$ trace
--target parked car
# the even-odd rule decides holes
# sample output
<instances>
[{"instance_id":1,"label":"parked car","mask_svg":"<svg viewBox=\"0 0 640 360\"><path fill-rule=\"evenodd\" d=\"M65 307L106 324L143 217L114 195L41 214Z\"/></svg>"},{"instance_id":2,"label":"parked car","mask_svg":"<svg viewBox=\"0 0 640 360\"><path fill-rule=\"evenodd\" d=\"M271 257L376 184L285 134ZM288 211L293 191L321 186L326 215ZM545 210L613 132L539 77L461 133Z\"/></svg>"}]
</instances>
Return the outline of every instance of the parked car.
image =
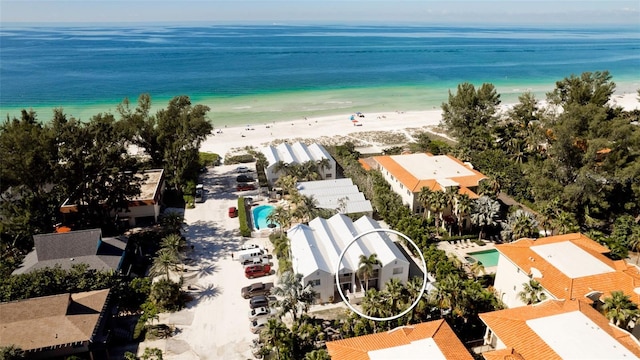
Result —
<instances>
[{"instance_id":1,"label":"parked car","mask_svg":"<svg viewBox=\"0 0 640 360\"><path fill-rule=\"evenodd\" d=\"M245 268L245 277L250 278L260 277L270 275L271 271L271 266L268 264L265 264L261 265L251 265Z\"/></svg>"},{"instance_id":2,"label":"parked car","mask_svg":"<svg viewBox=\"0 0 640 360\"><path fill-rule=\"evenodd\" d=\"M273 308L265 307L259 307L249 311L248 316L249 320L254 320L261 317L265 317L269 318L277 315L277 309Z\"/></svg>"},{"instance_id":3,"label":"parked car","mask_svg":"<svg viewBox=\"0 0 640 360\"><path fill-rule=\"evenodd\" d=\"M269 299L267 296L263 295L257 295L259 296L255 296L250 299L249 304L250 308L253 309L260 307L268 307L269 305Z\"/></svg>"},{"instance_id":4,"label":"parked car","mask_svg":"<svg viewBox=\"0 0 640 360\"><path fill-rule=\"evenodd\" d=\"M255 185L251 183L241 183L236 186L236 190L238 191L242 191L255 190Z\"/></svg>"},{"instance_id":5,"label":"parked car","mask_svg":"<svg viewBox=\"0 0 640 360\"><path fill-rule=\"evenodd\" d=\"M228 211L228 215L230 218L234 218L238 216L238 209L235 207L229 207Z\"/></svg>"},{"instance_id":6,"label":"parked car","mask_svg":"<svg viewBox=\"0 0 640 360\"><path fill-rule=\"evenodd\" d=\"M200 203L204 202L204 200L205 194L203 184L197 184L196 187L195 192L195 196L194 198L196 203Z\"/></svg>"},{"instance_id":7,"label":"parked car","mask_svg":"<svg viewBox=\"0 0 640 360\"><path fill-rule=\"evenodd\" d=\"M239 183L245 183L252 182L254 181L253 177L252 177L248 175L243 174L236 177L236 181Z\"/></svg>"},{"instance_id":8,"label":"parked car","mask_svg":"<svg viewBox=\"0 0 640 360\"><path fill-rule=\"evenodd\" d=\"M262 255L264 256L247 259L243 261L242 260L242 265L246 267L254 265L272 265L267 255Z\"/></svg>"},{"instance_id":9,"label":"parked car","mask_svg":"<svg viewBox=\"0 0 640 360\"><path fill-rule=\"evenodd\" d=\"M241 294L243 298L248 299L254 296L261 295L269 295L272 288L273 288L274 284L273 282L265 283L261 282L257 282L252 284L241 289Z\"/></svg>"},{"instance_id":10,"label":"parked car","mask_svg":"<svg viewBox=\"0 0 640 360\"><path fill-rule=\"evenodd\" d=\"M261 247L258 245L253 243L249 243L247 244L243 244L240 249L241 250L255 249L259 249Z\"/></svg>"},{"instance_id":11,"label":"parked car","mask_svg":"<svg viewBox=\"0 0 640 360\"><path fill-rule=\"evenodd\" d=\"M262 330L264 328L265 328L268 322L268 318L264 317L262 317L251 321L250 327L250 331L255 334Z\"/></svg>"},{"instance_id":12,"label":"parked car","mask_svg":"<svg viewBox=\"0 0 640 360\"><path fill-rule=\"evenodd\" d=\"M248 167L244 166L239 166L236 168L236 172L239 173L246 173L251 171Z\"/></svg>"}]
</instances>

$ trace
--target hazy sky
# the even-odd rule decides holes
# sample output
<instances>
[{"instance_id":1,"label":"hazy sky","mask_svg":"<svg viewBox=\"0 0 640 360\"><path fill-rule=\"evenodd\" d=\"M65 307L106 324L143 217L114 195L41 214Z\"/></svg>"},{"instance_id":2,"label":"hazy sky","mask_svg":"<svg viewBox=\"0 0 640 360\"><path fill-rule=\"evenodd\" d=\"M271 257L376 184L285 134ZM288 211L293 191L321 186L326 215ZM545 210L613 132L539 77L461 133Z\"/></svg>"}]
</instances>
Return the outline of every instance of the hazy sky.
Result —
<instances>
[{"instance_id":1,"label":"hazy sky","mask_svg":"<svg viewBox=\"0 0 640 360\"><path fill-rule=\"evenodd\" d=\"M229 1L211 0L133 0L129 1L115 0L75 0L67 1L45 0L0 0L0 22L57 22L61 23L78 22L102 23L121 22L172 22L177 23L191 21L211 23L278 23L291 24L320 23L343 24L383 23L390 24L406 23L423 24L541 24L559 25L584 24L606 24L637 25L640 29L640 0L627 1L609 0L516 0L472 1L450 0L446 1L424 0L345 0L341 1L305 0L233 0Z\"/></svg>"}]
</instances>

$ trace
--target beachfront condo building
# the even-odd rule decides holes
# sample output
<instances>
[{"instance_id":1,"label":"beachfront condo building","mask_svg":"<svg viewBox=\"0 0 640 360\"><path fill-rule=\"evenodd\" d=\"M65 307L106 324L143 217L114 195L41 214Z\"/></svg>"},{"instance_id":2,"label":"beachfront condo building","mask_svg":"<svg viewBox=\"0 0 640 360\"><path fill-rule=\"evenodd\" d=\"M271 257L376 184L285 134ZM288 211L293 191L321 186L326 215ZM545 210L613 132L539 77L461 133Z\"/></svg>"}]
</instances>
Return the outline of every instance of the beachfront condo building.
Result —
<instances>
[{"instance_id":1,"label":"beachfront condo building","mask_svg":"<svg viewBox=\"0 0 640 360\"><path fill-rule=\"evenodd\" d=\"M526 305L519 295L532 279L541 285L540 293L544 293L544 297L550 299L582 299L598 306L605 297L610 297L612 291L622 291L635 303L640 305L640 268L623 260L613 260L607 256L610 250L580 233L575 233L534 239L521 239L511 243L496 245L499 255L494 287L499 298L510 308Z\"/></svg>"},{"instance_id":2,"label":"beachfront condo building","mask_svg":"<svg viewBox=\"0 0 640 360\"><path fill-rule=\"evenodd\" d=\"M425 153L409 154L373 157L373 168L378 169L390 185L393 191L401 197L404 204L408 206L413 212L419 214L430 210L424 208L419 200L419 192L426 187L433 191L445 191L449 188L456 188L459 194L466 194L472 199L478 198L477 192L480 182L487 178L473 167L470 163L461 161L448 155L433 155ZM443 217L451 216L452 209L444 209Z\"/></svg>"},{"instance_id":3,"label":"beachfront condo building","mask_svg":"<svg viewBox=\"0 0 640 360\"><path fill-rule=\"evenodd\" d=\"M336 162L322 145L315 143L307 146L305 143L297 142L293 144L283 143L276 146L268 146L260 150L265 156L268 163L265 172L268 181L272 185L282 176L287 175L287 167L293 165L301 165L311 162L315 163L316 167L321 179L336 179Z\"/></svg>"},{"instance_id":4,"label":"beachfront condo building","mask_svg":"<svg viewBox=\"0 0 640 360\"><path fill-rule=\"evenodd\" d=\"M481 319L487 327L484 337L484 346L473 350L481 351L485 360L524 359L528 360L573 359L638 359L640 355L640 343L631 334L612 325L608 319L591 306L590 302L577 299L566 299L560 300L550 299L537 304L479 314Z\"/></svg>"},{"instance_id":5,"label":"beachfront condo building","mask_svg":"<svg viewBox=\"0 0 640 360\"><path fill-rule=\"evenodd\" d=\"M380 225L370 217L364 216L355 221L343 214L337 214L328 219L316 218L306 224L297 224L286 233L290 240L291 248L292 268L294 272L302 275L303 285L311 284L318 295L317 302L322 303L342 300L338 291L338 285L350 302L355 299L354 293L361 293L368 288L374 288L381 290L385 283L392 278L397 278L403 283L407 282L409 270L409 262L396 244L392 240L386 232L374 232L362 237L351 245L340 263L339 259L342 252L357 235L373 229L380 229ZM357 273L360 266L360 254L369 257L374 253L381 264L374 266L373 273L364 284L365 278L358 278ZM339 283L336 283L336 270L339 274Z\"/></svg>"}]
</instances>

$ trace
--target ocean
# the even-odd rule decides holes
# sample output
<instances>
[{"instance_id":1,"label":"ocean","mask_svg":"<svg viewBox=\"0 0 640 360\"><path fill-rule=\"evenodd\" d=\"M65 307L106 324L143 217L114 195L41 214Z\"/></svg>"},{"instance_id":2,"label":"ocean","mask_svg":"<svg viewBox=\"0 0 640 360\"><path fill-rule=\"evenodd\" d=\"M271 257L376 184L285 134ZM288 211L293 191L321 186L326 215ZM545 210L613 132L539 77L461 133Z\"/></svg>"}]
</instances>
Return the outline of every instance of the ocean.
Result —
<instances>
[{"instance_id":1,"label":"ocean","mask_svg":"<svg viewBox=\"0 0 640 360\"><path fill-rule=\"evenodd\" d=\"M125 97L134 102L141 93L150 93L155 109L166 106L168 100L177 95L188 95L196 103L211 106L209 116L214 125L232 125L296 119L361 111L406 111L438 108L460 82L479 84L489 82L495 85L504 103L513 103L524 91L531 91L541 100L563 77L588 71L610 71L619 92L635 92L640 86L640 27L618 28L557 28L409 26L185 26L138 25L98 26L20 26L4 23L0 31L0 116L18 116L21 109L35 109L41 121L49 121L54 107L61 107L70 116L85 120L100 112L115 112L116 107Z\"/></svg>"}]
</instances>

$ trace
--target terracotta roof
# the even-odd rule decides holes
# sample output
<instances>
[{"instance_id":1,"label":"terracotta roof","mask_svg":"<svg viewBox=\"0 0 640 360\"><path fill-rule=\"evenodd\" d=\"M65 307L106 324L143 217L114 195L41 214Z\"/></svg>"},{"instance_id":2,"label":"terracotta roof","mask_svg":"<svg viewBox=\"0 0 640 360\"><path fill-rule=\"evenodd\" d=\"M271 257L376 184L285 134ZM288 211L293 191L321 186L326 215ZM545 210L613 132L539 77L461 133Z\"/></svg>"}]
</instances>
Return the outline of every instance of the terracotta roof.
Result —
<instances>
[{"instance_id":1,"label":"terracotta roof","mask_svg":"<svg viewBox=\"0 0 640 360\"><path fill-rule=\"evenodd\" d=\"M382 167L401 182L403 185L413 192L419 192L424 186L434 191L444 189L437 183L436 178L418 178L407 169L394 160L393 156L377 156L372 158ZM467 188L478 186L480 181L487 177L456 158L446 155L438 155L438 156L447 158L473 174L471 175L447 177L459 184L461 190L460 193L466 193L470 195L478 196ZM426 158L433 157L433 155L427 154L420 154ZM415 156L419 154L411 154L408 156ZM461 189L466 188L465 191Z\"/></svg>"},{"instance_id":2,"label":"terracotta roof","mask_svg":"<svg viewBox=\"0 0 640 360\"><path fill-rule=\"evenodd\" d=\"M368 352L410 344L415 341L419 340L432 338L446 359L472 360L473 358L461 342L447 323L443 320L436 320L428 322L412 325L397 328L386 332L361 336L335 341L327 342L327 348L330 355L333 360L369 360Z\"/></svg>"},{"instance_id":3,"label":"terracotta roof","mask_svg":"<svg viewBox=\"0 0 640 360\"><path fill-rule=\"evenodd\" d=\"M373 165L372 164L373 161L369 158L362 158L357 161L361 164L361 165L363 169L367 171L371 170Z\"/></svg>"},{"instance_id":4,"label":"terracotta roof","mask_svg":"<svg viewBox=\"0 0 640 360\"><path fill-rule=\"evenodd\" d=\"M529 239L523 239L507 244L496 245L496 249L524 272L531 275L550 293L557 299L584 299L585 295L596 290L603 293L602 297L608 297L612 291L622 291L632 299L636 304L640 304L640 295L633 290L640 287L640 268L621 260L612 260L604 255L610 251L608 249L580 233L562 235L546 237L535 240ZM614 271L592 275L572 278L546 260L530 247L561 242L570 242L586 252L594 258L608 266ZM542 278L531 272L533 267L542 273Z\"/></svg>"},{"instance_id":5,"label":"terracotta roof","mask_svg":"<svg viewBox=\"0 0 640 360\"><path fill-rule=\"evenodd\" d=\"M71 294L69 293L4 303L0 303L0 346L15 345L26 351L73 343L90 341L98 323L109 294L109 289Z\"/></svg>"},{"instance_id":6,"label":"terracotta roof","mask_svg":"<svg viewBox=\"0 0 640 360\"><path fill-rule=\"evenodd\" d=\"M510 359L517 359L519 355L521 359L532 360L545 360L562 359L559 354L528 325L527 321L577 311L581 312L601 329L634 354L640 357L640 344L628 333L610 324L608 320L587 302L580 300L548 300L538 304L480 314L481 319L506 348L483 353L485 360ZM574 344L562 344L569 347ZM581 346L577 342L574 346Z\"/></svg>"}]
</instances>

